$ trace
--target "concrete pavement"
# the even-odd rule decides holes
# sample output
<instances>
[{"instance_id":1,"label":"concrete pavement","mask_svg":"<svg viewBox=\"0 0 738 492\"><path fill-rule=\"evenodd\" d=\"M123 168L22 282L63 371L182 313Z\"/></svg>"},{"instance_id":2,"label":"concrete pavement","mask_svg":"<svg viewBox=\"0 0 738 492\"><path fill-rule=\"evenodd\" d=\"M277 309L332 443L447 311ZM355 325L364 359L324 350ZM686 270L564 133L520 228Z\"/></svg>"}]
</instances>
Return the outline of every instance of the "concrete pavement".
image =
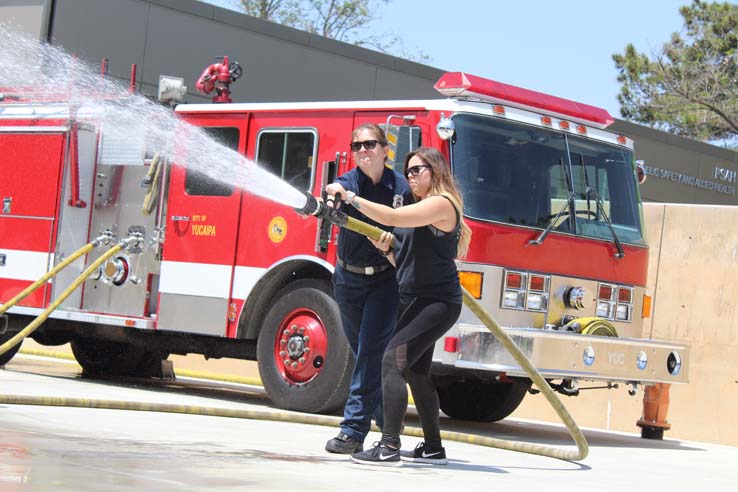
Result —
<instances>
[{"instance_id":1,"label":"concrete pavement","mask_svg":"<svg viewBox=\"0 0 738 492\"><path fill-rule=\"evenodd\" d=\"M405 464L402 468L369 467L353 464L344 457L323 452L324 442L335 434L334 428L300 424L150 412L13 405L0 405L0 491L200 490L446 490L604 490L734 490L738 448L674 440L654 441L642 440L638 435L585 430L591 453L581 464L455 442L445 442L449 466ZM180 381L174 384L92 381L80 378L76 372L58 364L51 371L43 361L19 355L0 374L0 393L171 403L226 408L269 410L269 400L256 389L204 382ZM509 419L497 424L464 423L443 418L442 427L447 430L481 433L492 437L575 448L563 426ZM418 439L403 437L404 447L413 447ZM406 424L418 426L413 415ZM367 445L380 436L370 434Z\"/></svg>"}]
</instances>

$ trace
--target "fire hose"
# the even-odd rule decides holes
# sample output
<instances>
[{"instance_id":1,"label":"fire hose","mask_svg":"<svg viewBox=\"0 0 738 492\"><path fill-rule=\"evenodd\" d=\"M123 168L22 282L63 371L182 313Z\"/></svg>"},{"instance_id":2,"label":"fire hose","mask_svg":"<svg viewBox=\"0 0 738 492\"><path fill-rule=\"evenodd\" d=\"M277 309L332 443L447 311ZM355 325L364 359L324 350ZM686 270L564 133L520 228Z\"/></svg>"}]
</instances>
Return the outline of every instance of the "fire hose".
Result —
<instances>
[{"instance_id":1,"label":"fire hose","mask_svg":"<svg viewBox=\"0 0 738 492\"><path fill-rule=\"evenodd\" d=\"M478 301L462 287L464 304L472 311L510 353L546 398L566 427L577 447L576 451L530 443L518 442L456 432L441 431L442 439L543 456L570 461L582 460L588 456L588 445L585 437L569 413L546 381L518 347ZM337 417L269 411L214 408L198 406L75 398L45 397L21 395L0 395L0 403L9 404L55 406L164 412L299 423L336 427L341 419ZM17 335L0 346L0 355L11 348L38 327L82 282L111 256L126 247L125 240L106 252L94 262L40 315ZM319 202L309 194L307 204L297 212L307 215L316 215L337 225L374 239L379 239L383 230L348 216L344 213ZM422 438L422 429L405 427L402 434ZM33 285L11 300L16 303L32 291ZM53 270L36 282L37 287L54 275ZM91 243L83 248L86 252L93 248ZM3 306L3 312L10 307L10 302ZM65 266L75 259L70 256ZM60 262L56 273L63 268Z\"/></svg>"},{"instance_id":2,"label":"fire hose","mask_svg":"<svg viewBox=\"0 0 738 492\"><path fill-rule=\"evenodd\" d=\"M99 258L94 261L40 314L28 325L7 341L0 346L0 355L11 349L38 328L49 316L55 310L60 306L62 302L108 259L128 246L131 241L139 239L134 237L130 237L123 240L103 253ZM46 282L75 260L95 247L103 243L107 236L102 236L85 245L43 276L0 308L0 314L5 312Z\"/></svg>"}]
</instances>

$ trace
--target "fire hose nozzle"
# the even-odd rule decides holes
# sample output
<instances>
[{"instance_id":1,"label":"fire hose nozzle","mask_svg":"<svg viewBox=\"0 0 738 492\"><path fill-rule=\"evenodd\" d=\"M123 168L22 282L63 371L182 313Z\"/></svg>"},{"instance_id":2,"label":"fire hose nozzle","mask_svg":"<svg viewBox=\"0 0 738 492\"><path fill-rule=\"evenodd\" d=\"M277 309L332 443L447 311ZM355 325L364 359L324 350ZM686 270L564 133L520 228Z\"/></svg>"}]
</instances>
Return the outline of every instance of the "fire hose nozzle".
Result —
<instances>
[{"instance_id":1,"label":"fire hose nozzle","mask_svg":"<svg viewBox=\"0 0 738 492\"><path fill-rule=\"evenodd\" d=\"M344 212L332 206L328 203L322 202L305 190L306 204L301 208L295 208L296 212L303 215L312 215L327 220L340 227L345 225L348 219L348 215ZM340 201L335 205L340 205Z\"/></svg>"}]
</instances>

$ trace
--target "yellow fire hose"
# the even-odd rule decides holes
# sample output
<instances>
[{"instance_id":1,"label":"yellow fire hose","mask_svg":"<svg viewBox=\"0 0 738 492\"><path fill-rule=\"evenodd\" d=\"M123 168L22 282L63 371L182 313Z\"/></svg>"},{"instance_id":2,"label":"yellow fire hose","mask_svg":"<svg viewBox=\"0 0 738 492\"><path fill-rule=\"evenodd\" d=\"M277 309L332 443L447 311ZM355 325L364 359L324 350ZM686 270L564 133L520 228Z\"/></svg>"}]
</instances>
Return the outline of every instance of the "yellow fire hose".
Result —
<instances>
[{"instance_id":1,"label":"yellow fire hose","mask_svg":"<svg viewBox=\"0 0 738 492\"><path fill-rule=\"evenodd\" d=\"M14 297L0 306L0 315L3 315L6 311L14 306L61 271L78 258L86 254L98 245L97 239L96 240L87 244L62 261L50 270L39 279ZM1 355L4 351L0 350Z\"/></svg>"},{"instance_id":2,"label":"yellow fire hose","mask_svg":"<svg viewBox=\"0 0 738 492\"><path fill-rule=\"evenodd\" d=\"M588 445L586 439L573 419L546 381L499 325L480 304L462 287L464 303L485 325L511 354L543 394L562 420L577 446L576 451L529 443L511 441L450 431L441 431L442 439L467 443L573 461L582 460L588 455ZM196 406L75 398L42 397L19 395L0 395L0 403L9 404L55 406L165 412L300 423L336 427L342 419L334 417L286 412L254 410L222 409ZM125 247L122 242L107 251L87 268L42 314L9 341L0 346L0 354L11 348L38 327L61 302L107 259ZM379 239L383 230L349 217L344 227L374 239ZM402 434L423 438L422 429L405 427ZM373 430L379 430L373 425Z\"/></svg>"},{"instance_id":3,"label":"yellow fire hose","mask_svg":"<svg viewBox=\"0 0 738 492\"><path fill-rule=\"evenodd\" d=\"M22 341L25 337L29 335L44 322L53 311L80 285L98 268L109 258L127 246L122 242L109 249L93 262L74 280L70 286L66 289L38 316L21 331L0 346L0 354L2 354ZM93 243L90 243L81 249L85 249Z\"/></svg>"}]
</instances>

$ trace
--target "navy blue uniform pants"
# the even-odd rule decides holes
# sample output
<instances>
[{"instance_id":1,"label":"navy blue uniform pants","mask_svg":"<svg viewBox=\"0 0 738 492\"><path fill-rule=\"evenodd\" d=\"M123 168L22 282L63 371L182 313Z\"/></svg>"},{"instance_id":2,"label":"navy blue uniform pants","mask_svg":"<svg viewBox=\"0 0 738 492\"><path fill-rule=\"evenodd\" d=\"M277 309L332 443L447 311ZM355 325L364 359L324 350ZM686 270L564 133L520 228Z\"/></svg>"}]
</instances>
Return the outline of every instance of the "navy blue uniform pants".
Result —
<instances>
[{"instance_id":1,"label":"navy blue uniform pants","mask_svg":"<svg viewBox=\"0 0 738 492\"><path fill-rule=\"evenodd\" d=\"M335 297L339 306L344 330L356 362L352 375L348 399L344 409L344 416L340 426L342 431L358 441L363 441L370 429L372 416L380 428L383 424L381 376L382 370L382 358L388 343L394 332L399 302L398 288L394 273L394 269L369 276L348 272L337 266L333 277Z\"/></svg>"}]
</instances>

